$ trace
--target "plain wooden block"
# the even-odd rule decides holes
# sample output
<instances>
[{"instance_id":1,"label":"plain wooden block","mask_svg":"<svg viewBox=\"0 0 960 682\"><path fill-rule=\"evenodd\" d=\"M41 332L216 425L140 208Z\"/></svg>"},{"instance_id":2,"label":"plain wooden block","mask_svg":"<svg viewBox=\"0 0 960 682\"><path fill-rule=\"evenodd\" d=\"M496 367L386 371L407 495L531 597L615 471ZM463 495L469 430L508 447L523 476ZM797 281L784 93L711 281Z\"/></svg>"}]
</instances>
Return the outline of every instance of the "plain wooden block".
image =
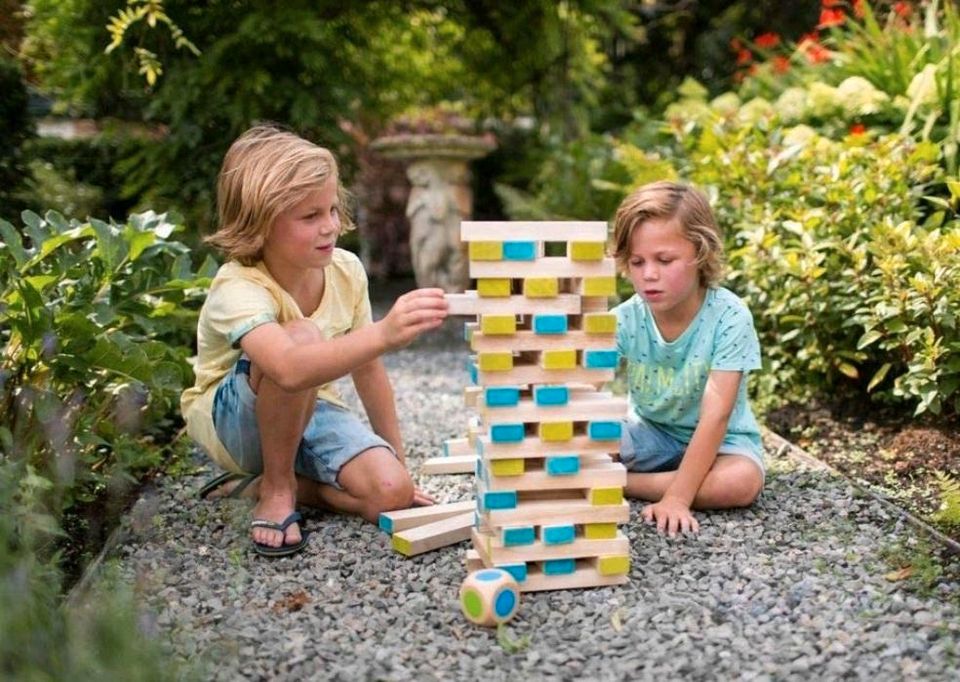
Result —
<instances>
[{"instance_id":1,"label":"plain wooden block","mask_svg":"<svg viewBox=\"0 0 960 682\"><path fill-rule=\"evenodd\" d=\"M530 299L521 295L514 295L507 297L479 297L476 291L471 290L461 294L444 294L448 305L448 315L512 314L519 315L546 313L576 315L581 313L581 297L575 294L562 294L550 299Z\"/></svg>"},{"instance_id":2,"label":"plain wooden block","mask_svg":"<svg viewBox=\"0 0 960 682\"><path fill-rule=\"evenodd\" d=\"M470 512L475 508L475 500L471 500L420 507L381 513L378 520L379 528L388 533L394 533Z\"/></svg>"},{"instance_id":3,"label":"plain wooden block","mask_svg":"<svg viewBox=\"0 0 960 682\"><path fill-rule=\"evenodd\" d=\"M437 521L394 533L392 540L392 545L394 549L405 556L409 557L469 539L475 520L475 512L471 511Z\"/></svg>"},{"instance_id":4,"label":"plain wooden block","mask_svg":"<svg viewBox=\"0 0 960 682\"><path fill-rule=\"evenodd\" d=\"M478 460L477 455L453 455L455 456L426 458L420 466L420 473L424 475L463 474L473 474Z\"/></svg>"}]
</instances>

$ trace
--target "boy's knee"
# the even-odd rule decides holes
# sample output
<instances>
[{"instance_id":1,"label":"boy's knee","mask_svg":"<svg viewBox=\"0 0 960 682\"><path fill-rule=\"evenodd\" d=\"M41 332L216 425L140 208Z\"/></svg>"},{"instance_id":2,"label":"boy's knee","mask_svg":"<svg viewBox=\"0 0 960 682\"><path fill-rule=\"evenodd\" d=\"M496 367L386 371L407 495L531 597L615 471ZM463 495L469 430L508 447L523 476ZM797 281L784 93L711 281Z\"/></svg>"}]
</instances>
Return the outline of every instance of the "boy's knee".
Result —
<instances>
[{"instance_id":1,"label":"boy's knee","mask_svg":"<svg viewBox=\"0 0 960 682\"><path fill-rule=\"evenodd\" d=\"M742 477L733 491L733 504L737 507L747 507L753 504L759 496L763 486L763 475L756 471L753 475Z\"/></svg>"},{"instance_id":2,"label":"boy's knee","mask_svg":"<svg viewBox=\"0 0 960 682\"><path fill-rule=\"evenodd\" d=\"M413 504L414 492L414 485L409 475L405 472L394 474L386 474L377 477L374 486L374 491L369 503L376 508L377 513L409 508Z\"/></svg>"}]
</instances>

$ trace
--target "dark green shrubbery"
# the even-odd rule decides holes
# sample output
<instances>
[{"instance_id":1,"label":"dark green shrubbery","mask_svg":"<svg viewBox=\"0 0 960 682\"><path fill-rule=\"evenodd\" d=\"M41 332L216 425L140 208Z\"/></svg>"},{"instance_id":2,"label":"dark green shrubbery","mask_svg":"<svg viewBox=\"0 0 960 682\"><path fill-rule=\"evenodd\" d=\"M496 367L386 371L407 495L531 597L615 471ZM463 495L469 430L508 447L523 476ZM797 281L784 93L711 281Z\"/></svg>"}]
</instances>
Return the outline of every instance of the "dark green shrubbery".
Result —
<instances>
[{"instance_id":1,"label":"dark green shrubbery","mask_svg":"<svg viewBox=\"0 0 960 682\"><path fill-rule=\"evenodd\" d=\"M23 203L19 195L25 185L28 175L27 167L22 148L24 144L33 134L33 125L28 112L28 94L22 79L22 72L17 63L0 55L0 138L0 217L11 218L23 208Z\"/></svg>"}]
</instances>

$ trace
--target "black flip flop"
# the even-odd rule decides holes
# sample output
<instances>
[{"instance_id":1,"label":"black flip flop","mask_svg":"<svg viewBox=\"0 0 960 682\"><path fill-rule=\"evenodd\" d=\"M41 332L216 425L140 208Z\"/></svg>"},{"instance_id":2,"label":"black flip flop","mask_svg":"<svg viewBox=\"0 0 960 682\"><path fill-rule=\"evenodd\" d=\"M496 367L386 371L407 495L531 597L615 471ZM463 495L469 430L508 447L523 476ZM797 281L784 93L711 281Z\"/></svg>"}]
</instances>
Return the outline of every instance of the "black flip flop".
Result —
<instances>
[{"instance_id":1,"label":"black flip flop","mask_svg":"<svg viewBox=\"0 0 960 682\"><path fill-rule=\"evenodd\" d=\"M285 544L275 547L253 541L254 549L260 556L271 557L279 557L292 555L302 550L306 545L309 534L301 528L301 540L294 544ZM273 522L265 519L255 519L250 523L250 528L264 528L278 531L284 534L287 528L294 523L302 522L302 515L298 512L294 511L280 523Z\"/></svg>"},{"instance_id":2,"label":"black flip flop","mask_svg":"<svg viewBox=\"0 0 960 682\"><path fill-rule=\"evenodd\" d=\"M212 479L208 482L199 490L198 495L201 500L205 499L214 491L226 484L235 481L240 481L236 487L225 497L230 498L239 498L242 493L258 476L254 474L231 472L225 472Z\"/></svg>"}]
</instances>

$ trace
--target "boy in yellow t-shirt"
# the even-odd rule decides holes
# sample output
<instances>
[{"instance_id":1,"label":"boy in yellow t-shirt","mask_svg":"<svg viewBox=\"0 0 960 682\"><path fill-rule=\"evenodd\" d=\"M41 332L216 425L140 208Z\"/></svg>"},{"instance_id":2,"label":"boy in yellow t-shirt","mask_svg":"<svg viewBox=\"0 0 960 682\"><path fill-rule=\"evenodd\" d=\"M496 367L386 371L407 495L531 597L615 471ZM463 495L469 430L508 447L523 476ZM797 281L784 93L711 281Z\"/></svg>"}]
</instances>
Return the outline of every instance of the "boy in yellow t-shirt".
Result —
<instances>
[{"instance_id":1,"label":"boy in yellow t-shirt","mask_svg":"<svg viewBox=\"0 0 960 682\"><path fill-rule=\"evenodd\" d=\"M374 523L381 512L433 501L415 488L407 471L391 386L380 357L384 352L407 345L422 332L440 326L448 311L441 289L417 289L400 297L383 320L372 323L365 272L355 255L334 247L338 235L353 226L344 212L336 162L330 151L273 126L256 126L237 139L226 154L218 181L219 230L208 239L229 259L216 274L200 314L195 385L183 393L181 407L189 433L227 473L207 485L204 492L257 480L249 489L257 498L251 526L255 551L270 557L298 552L305 543L296 502L354 513ZM344 406L329 382L350 373L374 431Z\"/></svg>"}]
</instances>

